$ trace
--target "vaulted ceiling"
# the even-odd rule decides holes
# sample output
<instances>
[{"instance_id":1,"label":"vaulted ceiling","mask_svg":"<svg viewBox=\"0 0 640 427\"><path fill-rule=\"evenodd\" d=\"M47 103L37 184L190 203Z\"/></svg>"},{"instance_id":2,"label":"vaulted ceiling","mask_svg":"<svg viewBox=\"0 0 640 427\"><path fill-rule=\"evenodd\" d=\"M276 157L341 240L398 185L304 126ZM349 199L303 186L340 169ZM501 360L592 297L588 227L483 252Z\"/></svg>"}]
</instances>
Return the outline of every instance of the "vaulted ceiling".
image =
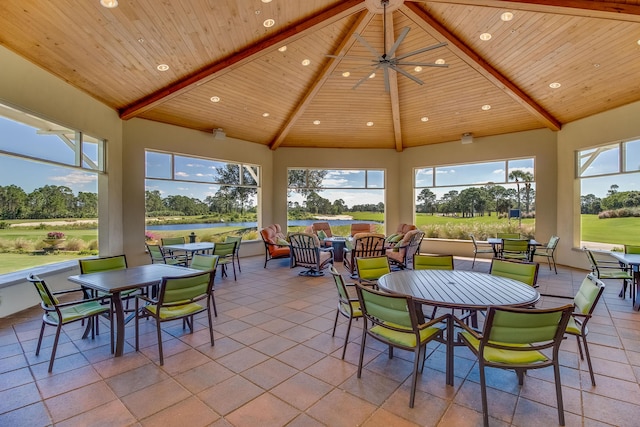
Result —
<instances>
[{"instance_id":1,"label":"vaulted ceiling","mask_svg":"<svg viewBox=\"0 0 640 427\"><path fill-rule=\"evenodd\" d=\"M385 16L381 0L120 0L116 8L103 8L98 0L4 0L0 2L0 44L83 91L117 111L124 121L136 117L209 132L221 128L227 136L271 147L330 147L403 149L416 146L459 140L464 132L478 137L544 128L555 130L572 121L640 100L640 1L468 0L417 1L390 0ZM431 63L444 61L445 67L400 65L401 73L382 65L371 51L387 52L406 34L393 53L396 58L442 43L447 45L405 57L404 62ZM388 89L385 84L384 69L388 68ZM503 20L503 13L510 12L513 19ZM169 67L164 72L157 69L161 63ZM270 28L263 24L269 19L275 22Z\"/></svg>"}]
</instances>

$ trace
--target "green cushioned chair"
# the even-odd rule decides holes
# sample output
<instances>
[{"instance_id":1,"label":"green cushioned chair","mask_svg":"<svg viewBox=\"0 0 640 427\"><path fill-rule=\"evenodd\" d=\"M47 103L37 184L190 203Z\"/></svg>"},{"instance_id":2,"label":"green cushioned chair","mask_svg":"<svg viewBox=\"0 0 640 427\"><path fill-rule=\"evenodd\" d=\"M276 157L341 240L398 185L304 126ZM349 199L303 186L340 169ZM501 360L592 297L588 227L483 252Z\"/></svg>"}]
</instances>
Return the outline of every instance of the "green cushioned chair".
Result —
<instances>
[{"instance_id":1,"label":"green cushioned chair","mask_svg":"<svg viewBox=\"0 0 640 427\"><path fill-rule=\"evenodd\" d=\"M529 260L529 240L525 239L503 239L500 248L499 257L503 259L507 259L518 260L524 261Z\"/></svg>"},{"instance_id":2,"label":"green cushioned chair","mask_svg":"<svg viewBox=\"0 0 640 427\"><path fill-rule=\"evenodd\" d=\"M626 291L628 287L631 289L632 298L633 300L633 276L629 271L616 260L609 261L598 258L592 251L585 248L583 248L591 266L592 273L600 280L622 280L623 285L618 297L625 298L626 296Z\"/></svg>"},{"instance_id":3,"label":"green cushioned chair","mask_svg":"<svg viewBox=\"0 0 640 427\"><path fill-rule=\"evenodd\" d=\"M234 260L236 263L238 267L238 271L241 272L241 268L239 260L239 250L241 246L242 236L226 236L225 241L225 243L234 242L236 243L234 254Z\"/></svg>"},{"instance_id":4,"label":"green cushioned chair","mask_svg":"<svg viewBox=\"0 0 640 427\"><path fill-rule=\"evenodd\" d=\"M214 346L213 324L210 310L213 284L213 271L204 271L192 275L177 277L164 277L160 283L157 298L141 295L136 298L135 339L136 352L139 350L139 322L140 318L152 317L156 322L156 327L160 365L164 365L161 328L161 323L176 320L183 319L193 334L194 316L202 312L207 312L211 346ZM141 307L140 302L144 303Z\"/></svg>"},{"instance_id":5,"label":"green cushioned chair","mask_svg":"<svg viewBox=\"0 0 640 427\"><path fill-rule=\"evenodd\" d=\"M351 325L354 318L358 319L362 317L362 312L360 306L359 300L355 294L351 296L348 291L344 280L334 266L330 266L330 271L333 277L338 293L338 301L332 336L335 336L336 329L339 315L342 315L348 319L347 329L343 346L342 358L344 360L349 339Z\"/></svg>"},{"instance_id":6,"label":"green cushioned chair","mask_svg":"<svg viewBox=\"0 0 640 427\"><path fill-rule=\"evenodd\" d=\"M121 270L127 268L127 262L125 254L119 255L96 258L78 259L81 274L85 274L113 270ZM138 290L134 289L132 290L124 291L119 294L125 303L125 311L129 311L129 301ZM100 292L94 293L92 295L104 298L111 298L111 294Z\"/></svg>"},{"instance_id":7,"label":"green cushioned chair","mask_svg":"<svg viewBox=\"0 0 640 427\"><path fill-rule=\"evenodd\" d=\"M363 330L357 377L361 379L367 336L388 345L389 358L393 358L393 349L398 348L413 352L413 369L409 405L412 409L414 403L418 372L423 371L427 343L436 339L442 340L445 326L442 322L447 316L442 316L424 323L419 320L416 304L411 296L382 293L357 283L356 288L364 320Z\"/></svg>"},{"instance_id":8,"label":"green cushioned chair","mask_svg":"<svg viewBox=\"0 0 640 427\"><path fill-rule=\"evenodd\" d=\"M495 251L493 247L488 242L480 243L477 241L474 234L470 234L471 239L474 247L474 256L472 264L472 270L475 265L475 261L478 254L490 254L495 255Z\"/></svg>"},{"instance_id":9,"label":"green cushioned chair","mask_svg":"<svg viewBox=\"0 0 640 427\"><path fill-rule=\"evenodd\" d=\"M213 251L213 255L219 256L218 263L221 267L221 277L226 277L227 275L226 266L230 264L232 265L234 276L234 280L237 280L236 276L236 272L234 259L236 250L236 242L225 242L221 243L215 243Z\"/></svg>"},{"instance_id":10,"label":"green cushioned chair","mask_svg":"<svg viewBox=\"0 0 640 427\"><path fill-rule=\"evenodd\" d=\"M429 254L414 254L413 266L414 270L454 270L454 260L453 255Z\"/></svg>"},{"instance_id":11,"label":"green cushioned chair","mask_svg":"<svg viewBox=\"0 0 640 427\"><path fill-rule=\"evenodd\" d=\"M187 266L188 260L186 255L173 255L169 253L166 253L160 245L150 244L146 244L147 251L151 258L152 263L163 263L171 265L178 265Z\"/></svg>"},{"instance_id":12,"label":"green cushioned chair","mask_svg":"<svg viewBox=\"0 0 640 427\"><path fill-rule=\"evenodd\" d=\"M216 270L218 263L219 257L218 255L198 254L194 254L194 255L191 261L190 268L202 271L211 271L214 277L214 283ZM214 310L214 314L217 318L217 310L214 293L215 287L212 283L211 294L211 300Z\"/></svg>"},{"instance_id":13,"label":"green cushioned chair","mask_svg":"<svg viewBox=\"0 0 640 427\"><path fill-rule=\"evenodd\" d=\"M534 252L534 256L546 257L549 265L549 269L551 269L551 265L553 262L553 269L557 275L557 269L555 259L555 252L557 245L559 241L559 236L552 236L547 244L542 249L538 249Z\"/></svg>"},{"instance_id":14,"label":"green cushioned chair","mask_svg":"<svg viewBox=\"0 0 640 427\"><path fill-rule=\"evenodd\" d=\"M87 320L85 331L82 338L86 338L91 330L93 340L98 329L94 327L99 320L98 316L102 314L109 314L110 307L99 302L103 297L88 298L77 300L61 302L58 298L59 295L68 294L76 292L83 292L81 288L54 292L49 289L45 282L35 275L30 275L26 278L29 282L33 283L41 299L41 306L44 311L41 328L35 353L38 357L40 350L46 325L56 326L56 330L51 352L48 372L52 372L53 365L55 360L56 352L62 326L74 322ZM111 334L111 354L114 350L113 317L109 315Z\"/></svg>"},{"instance_id":15,"label":"green cushioned chair","mask_svg":"<svg viewBox=\"0 0 640 427\"><path fill-rule=\"evenodd\" d=\"M535 263L510 261L497 259L493 259L490 268L490 275L505 277L517 280L533 287L537 286L537 279L539 268L539 264Z\"/></svg>"},{"instance_id":16,"label":"green cushioned chair","mask_svg":"<svg viewBox=\"0 0 640 427\"><path fill-rule=\"evenodd\" d=\"M459 333L459 339L477 356L479 363L480 383L484 425L489 427L485 367L515 370L520 385L524 384L524 373L528 370L553 366L554 370L558 416L560 425L564 425L564 417L559 360L559 350L565 331L573 310L573 304L547 309L534 309L489 307L482 333L475 331L462 322L456 321L463 331Z\"/></svg>"},{"instance_id":17,"label":"green cushioned chair","mask_svg":"<svg viewBox=\"0 0 640 427\"><path fill-rule=\"evenodd\" d=\"M356 264L358 279L359 283L377 287L377 280L383 275L391 272L390 264L387 255L384 256L356 258Z\"/></svg>"}]
</instances>

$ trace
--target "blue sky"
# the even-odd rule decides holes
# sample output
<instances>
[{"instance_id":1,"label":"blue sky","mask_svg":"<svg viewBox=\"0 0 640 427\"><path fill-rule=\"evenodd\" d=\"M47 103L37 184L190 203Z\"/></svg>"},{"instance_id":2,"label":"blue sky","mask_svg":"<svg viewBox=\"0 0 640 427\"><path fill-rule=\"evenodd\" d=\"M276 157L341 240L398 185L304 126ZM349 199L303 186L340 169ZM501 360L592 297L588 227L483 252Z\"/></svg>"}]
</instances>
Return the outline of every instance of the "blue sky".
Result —
<instances>
[{"instance_id":1,"label":"blue sky","mask_svg":"<svg viewBox=\"0 0 640 427\"><path fill-rule=\"evenodd\" d=\"M51 165L8 156L0 155L0 185L5 186L14 184L22 188L28 193L45 185L63 185L69 187L76 194L80 191L97 192L97 175L77 169ZM37 135L34 128L0 117L0 150L12 151L23 155L32 156L69 164L73 164L73 153L57 135ZM356 204L376 204L383 201L383 191L374 189L383 187L382 172L370 172L368 184L370 188L364 190L365 180L363 170L335 170L328 173L323 183L325 187L335 187L321 192L321 196L332 201L341 198L349 206ZM504 182L507 172L502 161L480 164L437 167L435 173L436 184L446 186L432 189L438 197L453 189L460 191L459 185L492 182ZM147 180L147 190L159 190L164 197L173 194L179 194L204 200L207 196L215 194L218 189L217 185L151 180ZM591 193L603 198L613 183L619 185L619 191L640 189L640 173L618 176L583 179L583 194ZM211 177L216 166L221 166L220 162L203 160L198 162L177 162L179 169L177 175L187 179L198 177L205 181ZM601 154L588 170L594 173L608 172L617 157L616 149ZM635 163L640 159L640 140L628 146L627 167L640 169ZM509 170L518 169L533 172L533 163L529 160L509 160ZM417 180L424 185L433 180L432 170L427 173L418 173ZM150 164L149 170L154 176L164 177L164 172ZM293 192L290 200L302 203L303 198ZM90 145L87 154L94 160L96 155Z\"/></svg>"}]
</instances>

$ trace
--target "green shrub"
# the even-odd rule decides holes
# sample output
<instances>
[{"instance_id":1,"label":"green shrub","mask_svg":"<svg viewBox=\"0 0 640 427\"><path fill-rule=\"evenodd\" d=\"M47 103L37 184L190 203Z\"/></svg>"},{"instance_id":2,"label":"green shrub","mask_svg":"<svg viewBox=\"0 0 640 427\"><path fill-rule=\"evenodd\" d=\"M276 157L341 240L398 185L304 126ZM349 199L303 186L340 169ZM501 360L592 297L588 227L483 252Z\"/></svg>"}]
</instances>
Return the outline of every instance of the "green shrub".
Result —
<instances>
[{"instance_id":1,"label":"green shrub","mask_svg":"<svg viewBox=\"0 0 640 427\"><path fill-rule=\"evenodd\" d=\"M64 246L66 251L80 251L84 249L86 244L85 243L82 239L74 238L67 240Z\"/></svg>"}]
</instances>

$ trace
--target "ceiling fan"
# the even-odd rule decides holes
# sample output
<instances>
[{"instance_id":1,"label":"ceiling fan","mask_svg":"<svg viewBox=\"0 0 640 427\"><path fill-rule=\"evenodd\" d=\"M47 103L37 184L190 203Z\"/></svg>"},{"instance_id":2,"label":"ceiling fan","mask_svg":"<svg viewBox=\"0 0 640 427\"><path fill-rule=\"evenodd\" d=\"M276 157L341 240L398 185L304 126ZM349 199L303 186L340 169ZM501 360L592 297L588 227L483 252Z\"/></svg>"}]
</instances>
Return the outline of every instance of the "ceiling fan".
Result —
<instances>
[{"instance_id":1,"label":"ceiling fan","mask_svg":"<svg viewBox=\"0 0 640 427\"><path fill-rule=\"evenodd\" d=\"M353 87L354 90L371 77L376 70L382 69L384 74L385 88L386 92L390 92L389 71L391 69L399 73L421 85L425 82L399 67L402 66L409 66L434 67L447 68L449 64L429 63L406 61L409 57L448 45L444 42L416 50L399 56L394 56L399 46L410 31L409 27L402 28L400 34L391 48L387 52L387 35L386 28L387 8L389 5L389 0L379 0L382 7L383 21L383 53L381 54L374 48L358 33L354 33L355 38L374 55L375 59L368 59L360 57L347 56L325 55L328 57L338 59L345 59L370 62L373 70L357 82ZM394 0L394 9L403 4L403 0ZM373 6L369 8L374 13L380 8ZM374 2L372 0L367 0L368 5Z\"/></svg>"}]
</instances>

